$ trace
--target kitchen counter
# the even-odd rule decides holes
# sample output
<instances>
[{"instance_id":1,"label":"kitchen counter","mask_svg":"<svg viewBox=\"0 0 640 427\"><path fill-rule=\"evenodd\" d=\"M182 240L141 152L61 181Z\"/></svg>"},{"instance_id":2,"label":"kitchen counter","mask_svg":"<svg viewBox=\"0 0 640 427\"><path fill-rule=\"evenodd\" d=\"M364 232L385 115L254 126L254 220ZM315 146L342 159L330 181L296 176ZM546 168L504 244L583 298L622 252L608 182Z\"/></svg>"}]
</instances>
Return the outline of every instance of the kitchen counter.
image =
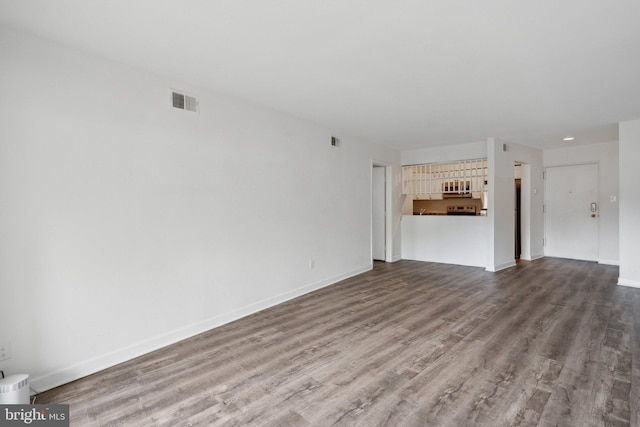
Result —
<instances>
[{"instance_id":1,"label":"kitchen counter","mask_svg":"<svg viewBox=\"0 0 640 427\"><path fill-rule=\"evenodd\" d=\"M414 211L413 215L416 216L423 216L440 215L447 215L447 213L445 212L426 212L421 214L419 213L415 213Z\"/></svg>"},{"instance_id":2,"label":"kitchen counter","mask_svg":"<svg viewBox=\"0 0 640 427\"><path fill-rule=\"evenodd\" d=\"M487 266L489 221L487 216L427 215L403 215L401 229L402 245L402 258L405 259L483 267Z\"/></svg>"},{"instance_id":3,"label":"kitchen counter","mask_svg":"<svg viewBox=\"0 0 640 427\"><path fill-rule=\"evenodd\" d=\"M427 212L422 214L418 213L414 213L411 215L416 216L448 216L446 215L453 216L487 216L485 215L481 215L481 213L477 213L473 215L452 215L445 212Z\"/></svg>"}]
</instances>

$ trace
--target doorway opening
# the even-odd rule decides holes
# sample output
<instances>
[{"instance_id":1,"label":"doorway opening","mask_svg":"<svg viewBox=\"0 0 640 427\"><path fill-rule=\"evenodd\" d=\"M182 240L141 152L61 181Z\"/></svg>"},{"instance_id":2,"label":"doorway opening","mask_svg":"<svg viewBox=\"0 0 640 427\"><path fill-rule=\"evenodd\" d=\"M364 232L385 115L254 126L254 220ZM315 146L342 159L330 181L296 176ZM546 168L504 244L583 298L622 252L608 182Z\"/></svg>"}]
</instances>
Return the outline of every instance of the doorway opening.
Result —
<instances>
[{"instance_id":1,"label":"doorway opening","mask_svg":"<svg viewBox=\"0 0 640 427\"><path fill-rule=\"evenodd\" d=\"M516 161L514 165L513 203L514 215L513 227L514 233L513 245L514 259L516 263L521 260L526 261L530 261L535 258L532 254L532 218L536 218L537 213L532 210L532 199L538 192L538 188L533 186L532 173L532 165L526 162Z\"/></svg>"},{"instance_id":2,"label":"doorway opening","mask_svg":"<svg viewBox=\"0 0 640 427\"><path fill-rule=\"evenodd\" d=\"M391 166L387 164L372 161L371 200L371 259L374 261L392 262L391 227L390 221L391 217Z\"/></svg>"},{"instance_id":3,"label":"doorway opening","mask_svg":"<svg viewBox=\"0 0 640 427\"><path fill-rule=\"evenodd\" d=\"M521 164L516 164L515 167L515 187L514 198L515 196L514 204L515 208L514 213L515 234L514 243L514 257L516 261L520 260L522 251L522 228L521 213L522 209L521 172Z\"/></svg>"}]
</instances>

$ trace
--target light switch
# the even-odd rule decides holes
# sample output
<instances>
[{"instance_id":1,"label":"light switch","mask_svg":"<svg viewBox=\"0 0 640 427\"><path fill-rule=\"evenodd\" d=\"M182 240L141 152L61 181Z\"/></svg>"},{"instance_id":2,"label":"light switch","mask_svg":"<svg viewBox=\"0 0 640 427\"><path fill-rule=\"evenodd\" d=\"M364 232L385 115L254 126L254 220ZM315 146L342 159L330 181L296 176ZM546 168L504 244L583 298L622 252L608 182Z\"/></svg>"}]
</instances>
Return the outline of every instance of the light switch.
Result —
<instances>
[{"instance_id":1,"label":"light switch","mask_svg":"<svg viewBox=\"0 0 640 427\"><path fill-rule=\"evenodd\" d=\"M617 196L615 195L610 195L610 201L611 203L615 203L617 200Z\"/></svg>"}]
</instances>

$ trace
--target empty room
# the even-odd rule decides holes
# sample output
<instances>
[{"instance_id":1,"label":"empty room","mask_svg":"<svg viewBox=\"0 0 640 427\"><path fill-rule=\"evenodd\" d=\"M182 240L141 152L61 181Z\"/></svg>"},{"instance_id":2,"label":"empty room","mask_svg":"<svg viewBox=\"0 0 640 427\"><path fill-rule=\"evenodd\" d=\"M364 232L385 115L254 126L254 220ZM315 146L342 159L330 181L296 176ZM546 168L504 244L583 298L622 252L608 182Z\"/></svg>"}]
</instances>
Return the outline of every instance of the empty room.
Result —
<instances>
[{"instance_id":1,"label":"empty room","mask_svg":"<svg viewBox=\"0 0 640 427\"><path fill-rule=\"evenodd\" d=\"M54 408L69 426L640 426L640 45L640 2L623 0L582 2L308 1L0 0L0 424Z\"/></svg>"}]
</instances>

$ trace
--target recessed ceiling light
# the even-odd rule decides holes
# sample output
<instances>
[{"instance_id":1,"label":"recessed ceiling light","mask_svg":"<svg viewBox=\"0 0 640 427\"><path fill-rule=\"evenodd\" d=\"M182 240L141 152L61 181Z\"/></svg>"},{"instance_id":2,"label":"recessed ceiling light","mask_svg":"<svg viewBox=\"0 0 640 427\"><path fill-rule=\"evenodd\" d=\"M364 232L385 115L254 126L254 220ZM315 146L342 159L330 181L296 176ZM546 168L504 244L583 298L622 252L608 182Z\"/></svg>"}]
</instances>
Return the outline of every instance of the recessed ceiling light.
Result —
<instances>
[{"instance_id":1,"label":"recessed ceiling light","mask_svg":"<svg viewBox=\"0 0 640 427\"><path fill-rule=\"evenodd\" d=\"M571 141L575 140L575 137L567 137L563 138L563 141Z\"/></svg>"}]
</instances>

